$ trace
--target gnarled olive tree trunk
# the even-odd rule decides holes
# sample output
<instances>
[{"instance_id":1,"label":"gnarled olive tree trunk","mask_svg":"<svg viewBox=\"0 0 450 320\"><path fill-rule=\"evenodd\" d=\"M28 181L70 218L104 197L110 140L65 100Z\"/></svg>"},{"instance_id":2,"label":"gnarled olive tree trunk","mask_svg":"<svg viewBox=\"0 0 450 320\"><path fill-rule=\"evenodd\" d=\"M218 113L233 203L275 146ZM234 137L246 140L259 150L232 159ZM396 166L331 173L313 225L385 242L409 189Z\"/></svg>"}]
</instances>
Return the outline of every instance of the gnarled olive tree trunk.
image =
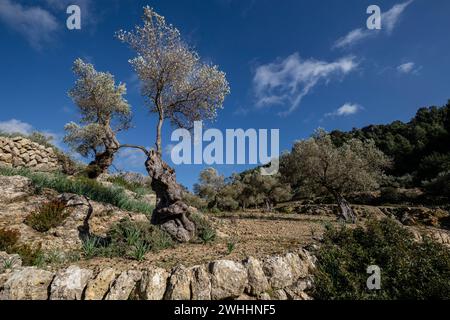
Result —
<instances>
[{"instance_id":1,"label":"gnarled olive tree trunk","mask_svg":"<svg viewBox=\"0 0 450 320\"><path fill-rule=\"evenodd\" d=\"M89 178L94 179L98 178L102 174L107 172L109 168L113 163L115 154L116 154L120 147L120 144L115 135L113 131L110 129L105 131L107 131L103 141L105 148L103 152L97 154L92 162L90 162L86 170Z\"/></svg>"},{"instance_id":2,"label":"gnarled olive tree trunk","mask_svg":"<svg viewBox=\"0 0 450 320\"><path fill-rule=\"evenodd\" d=\"M166 163L162 160L160 155L157 151L151 150L145 163L146 169L152 180L151 184L152 188L156 194L157 200L156 206L152 214L151 223L160 226L174 238L181 242L186 242L194 237L196 228L195 225L189 218L193 209L183 202L182 197L182 188L176 181L175 171Z\"/></svg>"},{"instance_id":3,"label":"gnarled olive tree trunk","mask_svg":"<svg viewBox=\"0 0 450 320\"><path fill-rule=\"evenodd\" d=\"M341 217L346 221L349 222L355 223L356 221L356 216L348 201L346 201L342 195L338 193L334 193L334 196L337 202L340 212Z\"/></svg>"}]
</instances>

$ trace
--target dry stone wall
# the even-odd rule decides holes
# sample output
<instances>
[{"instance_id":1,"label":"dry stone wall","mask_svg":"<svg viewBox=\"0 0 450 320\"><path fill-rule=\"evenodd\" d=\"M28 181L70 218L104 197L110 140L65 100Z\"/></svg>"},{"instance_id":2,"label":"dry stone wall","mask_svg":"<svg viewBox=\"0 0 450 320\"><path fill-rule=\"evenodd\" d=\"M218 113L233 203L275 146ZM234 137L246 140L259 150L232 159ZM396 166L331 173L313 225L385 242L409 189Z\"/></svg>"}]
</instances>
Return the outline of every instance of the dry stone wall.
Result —
<instances>
[{"instance_id":1,"label":"dry stone wall","mask_svg":"<svg viewBox=\"0 0 450 320\"><path fill-rule=\"evenodd\" d=\"M315 258L306 250L302 248L294 252L258 259L250 257L243 261L219 260L204 264L190 267L178 266L170 270L149 266L142 269L119 270L109 267L99 267L95 270L88 269L73 265L55 272L31 267L22 267L20 257L0 252L0 300L125 300L129 299L150 300L219 300L226 299L249 300L286 300L290 299L303 300L311 299L306 292L312 287L311 271L315 268Z\"/></svg>"},{"instance_id":2,"label":"dry stone wall","mask_svg":"<svg viewBox=\"0 0 450 320\"><path fill-rule=\"evenodd\" d=\"M61 171L63 167L58 158L54 150L50 147L46 147L25 138L21 137L7 138L9 137L0 137L0 166L3 166L17 168L28 168L37 171L44 171L48 172L55 171Z\"/></svg>"}]
</instances>

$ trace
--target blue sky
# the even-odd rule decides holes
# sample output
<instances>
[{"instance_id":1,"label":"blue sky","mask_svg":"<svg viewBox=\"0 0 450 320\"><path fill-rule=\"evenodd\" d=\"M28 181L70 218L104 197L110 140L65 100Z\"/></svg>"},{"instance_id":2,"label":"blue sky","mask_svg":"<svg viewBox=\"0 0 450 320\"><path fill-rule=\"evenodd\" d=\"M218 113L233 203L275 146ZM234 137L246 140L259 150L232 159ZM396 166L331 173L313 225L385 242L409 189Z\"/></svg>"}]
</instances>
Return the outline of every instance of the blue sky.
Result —
<instances>
[{"instance_id":1,"label":"blue sky","mask_svg":"<svg viewBox=\"0 0 450 320\"><path fill-rule=\"evenodd\" d=\"M77 118L76 109L67 94L75 80L70 67L78 56L94 64L97 70L108 71L128 86L127 99L133 107L134 128L119 137L123 142L152 146L155 138L155 116L146 110L136 76L127 61L133 57L133 52L113 37L119 29L130 30L141 21L142 7L148 4L180 30L185 41L195 48L203 59L218 65L227 75L231 90L215 123L208 125L222 130L229 128L280 129L280 149L289 150L295 140L307 137L318 127L346 130L371 124L386 123L396 120L408 121L419 107L444 104L450 97L450 36L450 2L446 0L369 0L324 0L320 1L306 0L185 0L137 1L115 0L0 0L0 85L1 97L0 129L27 132L38 130L53 134L58 139L62 138L64 124ZM127 150L115 161L118 168L143 172L142 155ZM176 165L178 181L189 187L196 181L202 165ZM82 29L69 31L66 27L66 9L68 4L78 4L82 11ZM382 30L368 30L366 8L372 4L380 5L382 13ZM221 165L216 168L226 175L248 168L244 166ZM169 146L172 129L167 122L164 129L163 144Z\"/></svg>"}]
</instances>

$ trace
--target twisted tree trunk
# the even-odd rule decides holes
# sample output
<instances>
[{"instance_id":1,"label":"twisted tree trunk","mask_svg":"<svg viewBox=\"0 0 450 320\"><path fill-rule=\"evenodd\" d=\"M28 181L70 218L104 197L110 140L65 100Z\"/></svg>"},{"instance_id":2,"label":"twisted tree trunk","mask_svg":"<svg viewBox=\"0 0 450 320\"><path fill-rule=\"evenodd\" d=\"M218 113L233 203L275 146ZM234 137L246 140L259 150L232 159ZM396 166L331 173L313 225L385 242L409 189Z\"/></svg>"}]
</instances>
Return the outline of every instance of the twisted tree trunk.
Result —
<instances>
[{"instance_id":1,"label":"twisted tree trunk","mask_svg":"<svg viewBox=\"0 0 450 320\"><path fill-rule=\"evenodd\" d=\"M89 178L94 179L98 178L101 174L106 173L113 162L115 154L116 154L120 147L120 144L115 135L113 131L110 128L107 132L103 141L105 148L103 152L96 154L95 158L88 166L87 171Z\"/></svg>"},{"instance_id":2,"label":"twisted tree trunk","mask_svg":"<svg viewBox=\"0 0 450 320\"><path fill-rule=\"evenodd\" d=\"M196 228L194 223L188 218L194 210L182 201L182 188L176 181L175 171L166 163L162 160L158 151L152 150L147 155L148 157L145 163L146 169L149 175L152 179L151 186L156 194L157 200L156 206L152 213L151 224L160 225L162 229L168 232L172 237L181 242L186 242L190 240L194 237Z\"/></svg>"},{"instance_id":3,"label":"twisted tree trunk","mask_svg":"<svg viewBox=\"0 0 450 320\"><path fill-rule=\"evenodd\" d=\"M346 221L349 222L355 223L356 221L356 216L353 210L348 202L344 199L342 195L335 193L334 195L336 199L337 203L339 207L341 217Z\"/></svg>"}]
</instances>

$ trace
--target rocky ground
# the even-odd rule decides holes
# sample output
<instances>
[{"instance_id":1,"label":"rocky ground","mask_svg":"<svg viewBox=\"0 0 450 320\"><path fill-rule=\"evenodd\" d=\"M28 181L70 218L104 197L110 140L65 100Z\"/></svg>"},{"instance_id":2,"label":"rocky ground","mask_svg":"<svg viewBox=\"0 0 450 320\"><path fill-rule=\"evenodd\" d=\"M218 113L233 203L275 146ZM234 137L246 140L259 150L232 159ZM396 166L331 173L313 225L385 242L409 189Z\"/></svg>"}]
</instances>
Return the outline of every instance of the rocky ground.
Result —
<instances>
[{"instance_id":1,"label":"rocky ground","mask_svg":"<svg viewBox=\"0 0 450 320\"><path fill-rule=\"evenodd\" d=\"M22 267L20 257L13 254L0 253L0 299L30 298L35 299L126 299L130 298L149 299L203 298L208 299L236 298L243 299L307 299L311 279L309 273L314 264L314 257L307 251L318 244L327 224L338 224L335 213L336 208L331 205L306 205L290 202L289 209L274 213L263 213L255 211L209 215L208 219L217 231L217 239L210 243L186 243L155 252L148 252L142 262L123 258L92 258L75 261L61 261L55 264L39 267ZM58 194L50 190L43 190L37 195L29 179L20 176L10 177L0 176L0 229L16 230L20 232L19 243L37 246L48 252L81 252L89 205L93 208L88 224L90 233L103 237L116 223L125 218L135 221L149 221L145 214L127 212L106 204L90 201L80 196L68 194ZM450 233L445 228L450 214L446 211L436 208L397 206L376 207L359 205L354 207L359 217L359 225L369 218L393 217L412 231L419 241L425 235L430 236L440 242L450 246ZM68 216L61 225L46 232L39 232L24 223L27 217L49 198L62 198L69 202ZM233 243L233 250L228 249Z\"/></svg>"}]
</instances>

